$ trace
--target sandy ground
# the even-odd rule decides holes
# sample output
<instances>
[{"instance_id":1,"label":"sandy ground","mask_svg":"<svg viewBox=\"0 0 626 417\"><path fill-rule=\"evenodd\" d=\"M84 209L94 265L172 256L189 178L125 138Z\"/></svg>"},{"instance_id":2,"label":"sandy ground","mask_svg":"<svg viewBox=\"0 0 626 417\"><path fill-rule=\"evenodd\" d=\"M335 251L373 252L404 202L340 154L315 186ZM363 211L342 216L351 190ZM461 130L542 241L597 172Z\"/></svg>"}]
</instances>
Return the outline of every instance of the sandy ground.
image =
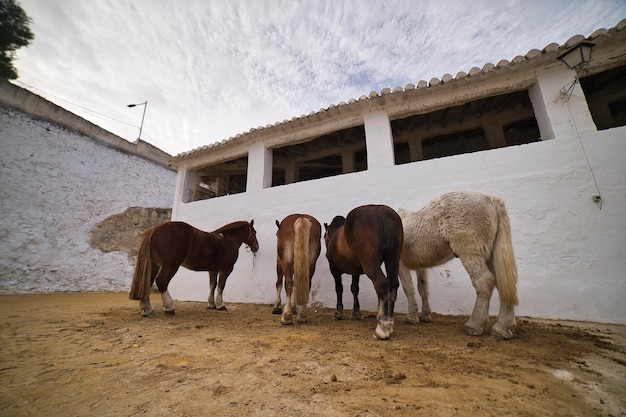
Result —
<instances>
[{"instance_id":1,"label":"sandy ground","mask_svg":"<svg viewBox=\"0 0 626 417\"><path fill-rule=\"evenodd\" d=\"M0 353L0 415L5 416L451 416L626 416L626 326L587 323L553 322L519 318L514 340L497 341L488 336L472 337L463 333L464 317L434 315L434 323L414 325L404 324L404 315L397 313L395 331L391 341L374 340L375 317L365 312L365 319L334 321L332 309L310 310L310 323L283 327L268 305L228 304L228 312L207 310L205 304L177 302L176 316L140 317L138 305L121 293L0 296L0 319L2 342ZM160 298L155 295L152 304L160 307Z\"/></svg>"}]
</instances>

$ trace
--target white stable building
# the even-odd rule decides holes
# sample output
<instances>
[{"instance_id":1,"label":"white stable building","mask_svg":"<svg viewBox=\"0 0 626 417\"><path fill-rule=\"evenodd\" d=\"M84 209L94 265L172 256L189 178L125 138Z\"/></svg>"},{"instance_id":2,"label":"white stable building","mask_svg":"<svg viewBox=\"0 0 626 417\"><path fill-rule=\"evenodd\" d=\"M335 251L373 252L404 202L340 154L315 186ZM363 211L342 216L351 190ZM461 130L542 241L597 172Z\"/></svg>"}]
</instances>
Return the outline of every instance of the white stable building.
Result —
<instances>
[{"instance_id":1,"label":"white stable building","mask_svg":"<svg viewBox=\"0 0 626 417\"><path fill-rule=\"evenodd\" d=\"M252 129L240 135L175 156L171 163L178 173L172 219L184 221L208 232L232 221L254 219L260 248L256 256L243 250L223 293L225 302L273 303L275 295L276 221L292 213L308 213L324 224L362 204L374 203L416 210L439 194L454 190L477 191L502 197L508 206L519 273L520 304L516 314L535 317L626 323L626 59L626 19L611 29L600 29L587 37L576 35L563 45L551 44L521 56L442 77L372 93L272 125ZM475 296L471 281L457 259L430 271L432 311L443 314L471 314ZM175 299L207 301L208 274L180 269L169 288ZM329 271L323 247L313 279L311 304L335 307L334 281ZM376 311L376 293L365 275L361 281L361 308ZM590 44L591 59L570 69L562 55ZM400 289L395 312L406 313L406 298ZM351 310L352 300L348 285L344 293L345 308ZM496 314L499 302L494 294L491 311Z\"/></svg>"}]
</instances>

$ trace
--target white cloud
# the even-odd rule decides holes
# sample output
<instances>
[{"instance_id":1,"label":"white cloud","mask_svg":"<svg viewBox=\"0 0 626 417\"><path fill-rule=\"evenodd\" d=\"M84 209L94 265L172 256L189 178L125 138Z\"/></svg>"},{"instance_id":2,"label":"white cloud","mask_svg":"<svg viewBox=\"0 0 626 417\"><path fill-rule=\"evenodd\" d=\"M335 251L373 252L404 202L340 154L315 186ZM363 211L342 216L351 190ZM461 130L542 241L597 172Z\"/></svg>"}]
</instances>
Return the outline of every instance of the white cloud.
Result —
<instances>
[{"instance_id":1,"label":"white cloud","mask_svg":"<svg viewBox=\"0 0 626 417\"><path fill-rule=\"evenodd\" d=\"M131 141L137 136L142 108L127 109L126 104L149 100L142 138L174 155L261 126L290 118L375 91L461 71L521 55L533 48L540 49L552 42L562 43L575 34L587 35L601 27L610 27L626 16L626 3L618 1L531 0L499 2L480 0L464 3L456 1L382 1L366 0L306 1L252 0L224 1L112 0L108 1L58 0L21 0L22 6L35 23L31 26L36 38L31 46L18 51L19 80L52 95L47 98ZM101 117L107 115L118 121Z\"/></svg>"}]
</instances>

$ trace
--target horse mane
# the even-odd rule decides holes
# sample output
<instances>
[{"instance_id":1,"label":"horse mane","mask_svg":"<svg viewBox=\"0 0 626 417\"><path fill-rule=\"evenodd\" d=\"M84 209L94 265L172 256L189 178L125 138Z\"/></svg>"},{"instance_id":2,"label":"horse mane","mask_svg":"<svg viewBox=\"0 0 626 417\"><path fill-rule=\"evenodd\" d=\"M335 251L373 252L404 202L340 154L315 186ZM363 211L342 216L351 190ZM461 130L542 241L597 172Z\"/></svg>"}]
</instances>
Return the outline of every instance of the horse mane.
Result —
<instances>
[{"instance_id":1,"label":"horse mane","mask_svg":"<svg viewBox=\"0 0 626 417\"><path fill-rule=\"evenodd\" d=\"M241 228L241 227L249 225L250 224L246 221L236 221L223 226L218 229L213 231L212 233L220 233L229 231L235 229Z\"/></svg>"}]
</instances>

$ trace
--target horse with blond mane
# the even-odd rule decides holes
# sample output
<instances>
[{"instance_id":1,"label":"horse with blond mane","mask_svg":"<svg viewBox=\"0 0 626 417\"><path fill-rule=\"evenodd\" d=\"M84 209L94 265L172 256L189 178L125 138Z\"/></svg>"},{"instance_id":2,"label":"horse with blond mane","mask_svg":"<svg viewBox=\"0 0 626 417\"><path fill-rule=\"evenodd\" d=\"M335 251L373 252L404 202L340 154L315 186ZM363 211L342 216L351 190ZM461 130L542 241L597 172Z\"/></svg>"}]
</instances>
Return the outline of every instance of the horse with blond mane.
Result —
<instances>
[{"instance_id":1,"label":"horse with blond mane","mask_svg":"<svg viewBox=\"0 0 626 417\"><path fill-rule=\"evenodd\" d=\"M513 337L512 329L515 325L514 306L518 305L517 286L517 271L511 239L510 222L503 200L497 197L471 192L449 192L434 199L417 212L398 209L404 228L404 241L399 273L400 280L408 301L407 321L414 323L418 321L431 321L428 293L427 269L444 263L455 257L459 258L470 277L477 295L473 311L465 326L467 334L479 336L489 324L489 305L494 286L498 290L500 301L499 316L490 331L495 338L509 339ZM419 314L410 270L416 270L418 290L422 300L422 310Z\"/></svg>"},{"instance_id":2,"label":"horse with blond mane","mask_svg":"<svg viewBox=\"0 0 626 417\"><path fill-rule=\"evenodd\" d=\"M210 279L210 291L208 301L208 308L222 310L226 309L222 299L222 294L228 277L232 271L238 256L239 248L243 242L254 252L258 251L259 247L252 221L239 221L228 224L212 232L205 232L183 222L166 222L150 228L143 233L129 296L133 300L140 300L140 308L143 316L150 316L154 314L149 297L151 288L155 280L162 299L163 310L166 314L173 315L175 310L172 298L167 289L169 283L181 265L193 271L208 271ZM218 275L220 280L216 300L214 296L215 290L218 285Z\"/></svg>"},{"instance_id":3,"label":"horse with blond mane","mask_svg":"<svg viewBox=\"0 0 626 417\"><path fill-rule=\"evenodd\" d=\"M274 314L282 314L281 323L287 325L292 324L292 315L296 309L297 321L302 323L307 321L307 314L306 307L308 303L312 277L315 271L316 263L321 251L321 224L313 217L306 214L292 214L284 218L282 222L276 221L277 229L277 251L276 268L277 274L276 289L277 293L273 311ZM286 295L286 301L282 309L280 308L281 302L281 291L283 284L283 279Z\"/></svg>"}]
</instances>

